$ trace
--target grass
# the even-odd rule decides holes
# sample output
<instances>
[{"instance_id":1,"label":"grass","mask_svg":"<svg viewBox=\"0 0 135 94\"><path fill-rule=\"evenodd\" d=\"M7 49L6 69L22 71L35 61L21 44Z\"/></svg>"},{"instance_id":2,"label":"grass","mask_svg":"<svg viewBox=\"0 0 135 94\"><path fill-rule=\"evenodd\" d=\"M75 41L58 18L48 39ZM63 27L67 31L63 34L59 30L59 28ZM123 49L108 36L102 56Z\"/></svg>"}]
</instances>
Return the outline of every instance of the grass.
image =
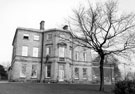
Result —
<instances>
[{"instance_id":1,"label":"grass","mask_svg":"<svg viewBox=\"0 0 135 94\"><path fill-rule=\"evenodd\" d=\"M104 92L100 92L98 91L99 89L99 85L92 85L76 84L47 84L41 83L43 84L39 83L0 83L0 94L113 94L112 92L113 86L109 85L107 85L105 86L105 90Z\"/></svg>"}]
</instances>

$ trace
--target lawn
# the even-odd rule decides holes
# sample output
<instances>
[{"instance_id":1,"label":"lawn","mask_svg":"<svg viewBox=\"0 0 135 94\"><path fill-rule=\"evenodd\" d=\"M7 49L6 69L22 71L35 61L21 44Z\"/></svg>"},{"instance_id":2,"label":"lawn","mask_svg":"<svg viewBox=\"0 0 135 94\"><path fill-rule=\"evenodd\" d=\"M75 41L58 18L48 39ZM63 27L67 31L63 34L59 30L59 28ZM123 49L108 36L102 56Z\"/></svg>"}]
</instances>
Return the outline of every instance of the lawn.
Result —
<instances>
[{"instance_id":1,"label":"lawn","mask_svg":"<svg viewBox=\"0 0 135 94\"><path fill-rule=\"evenodd\" d=\"M98 85L92 85L76 84L52 84L36 83L0 83L0 94L114 94L112 93L111 92L113 88L113 86L107 85L105 87L105 92L100 92L98 91L99 87Z\"/></svg>"}]
</instances>

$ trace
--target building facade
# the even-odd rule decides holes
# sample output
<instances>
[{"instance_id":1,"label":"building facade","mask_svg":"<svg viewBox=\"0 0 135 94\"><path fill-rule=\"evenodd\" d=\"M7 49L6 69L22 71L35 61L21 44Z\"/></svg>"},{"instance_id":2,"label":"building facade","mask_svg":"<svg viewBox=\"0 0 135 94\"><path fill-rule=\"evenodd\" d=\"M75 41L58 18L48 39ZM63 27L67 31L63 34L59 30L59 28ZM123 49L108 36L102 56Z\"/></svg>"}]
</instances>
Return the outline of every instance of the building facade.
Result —
<instances>
[{"instance_id":1,"label":"building facade","mask_svg":"<svg viewBox=\"0 0 135 94\"><path fill-rule=\"evenodd\" d=\"M67 29L67 26L62 29L54 29L44 30L44 21L41 21L40 25L40 29L18 28L16 30L12 45L13 45L13 52L12 56L11 69L9 72L9 80L12 81L38 81L40 80L46 82L65 82L86 83L90 83L95 79L93 75L93 67L95 68L92 64L93 57L92 55L92 51L89 49L75 45L74 43L77 39L74 39L72 35Z\"/></svg>"}]
</instances>

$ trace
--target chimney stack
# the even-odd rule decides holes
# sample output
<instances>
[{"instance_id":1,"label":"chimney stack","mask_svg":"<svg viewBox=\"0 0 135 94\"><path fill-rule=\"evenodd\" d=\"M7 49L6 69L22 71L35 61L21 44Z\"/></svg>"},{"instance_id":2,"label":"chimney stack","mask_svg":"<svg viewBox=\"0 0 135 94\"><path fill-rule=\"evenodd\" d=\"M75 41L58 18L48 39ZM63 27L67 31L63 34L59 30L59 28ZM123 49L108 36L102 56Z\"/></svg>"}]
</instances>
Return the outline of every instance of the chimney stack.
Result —
<instances>
[{"instance_id":1,"label":"chimney stack","mask_svg":"<svg viewBox=\"0 0 135 94\"><path fill-rule=\"evenodd\" d=\"M68 25L64 25L63 28L63 30L68 30Z\"/></svg>"},{"instance_id":2,"label":"chimney stack","mask_svg":"<svg viewBox=\"0 0 135 94\"><path fill-rule=\"evenodd\" d=\"M42 20L40 23L40 30L44 30L44 25L45 21Z\"/></svg>"}]
</instances>

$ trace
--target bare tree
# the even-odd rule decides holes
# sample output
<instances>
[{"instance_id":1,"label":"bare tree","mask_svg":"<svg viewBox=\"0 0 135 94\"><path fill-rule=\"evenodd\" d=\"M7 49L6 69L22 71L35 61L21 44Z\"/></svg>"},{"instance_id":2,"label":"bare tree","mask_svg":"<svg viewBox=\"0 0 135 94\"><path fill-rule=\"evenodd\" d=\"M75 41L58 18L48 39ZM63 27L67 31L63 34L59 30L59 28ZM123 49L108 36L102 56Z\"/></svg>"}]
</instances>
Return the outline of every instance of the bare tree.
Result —
<instances>
[{"instance_id":1,"label":"bare tree","mask_svg":"<svg viewBox=\"0 0 135 94\"><path fill-rule=\"evenodd\" d=\"M121 55L125 54L125 56L127 52L132 51L135 47L134 33L135 23L135 16L133 13L127 14L120 14L117 10L118 3L114 1L108 1L103 4L99 3L94 7L89 3L89 4L88 8L80 6L78 10L73 10L75 16L74 16L70 22L74 21L73 22L75 23L70 24L71 30L72 28L71 32L74 36L77 42L78 39L79 46L86 47L93 50L97 52L100 57L100 80L100 89L98 90L103 91L104 89L104 70L103 68L104 64L105 56L114 54L117 55ZM77 29L77 33L75 32ZM76 30L73 29L76 28ZM81 33L81 37L80 35Z\"/></svg>"}]
</instances>

